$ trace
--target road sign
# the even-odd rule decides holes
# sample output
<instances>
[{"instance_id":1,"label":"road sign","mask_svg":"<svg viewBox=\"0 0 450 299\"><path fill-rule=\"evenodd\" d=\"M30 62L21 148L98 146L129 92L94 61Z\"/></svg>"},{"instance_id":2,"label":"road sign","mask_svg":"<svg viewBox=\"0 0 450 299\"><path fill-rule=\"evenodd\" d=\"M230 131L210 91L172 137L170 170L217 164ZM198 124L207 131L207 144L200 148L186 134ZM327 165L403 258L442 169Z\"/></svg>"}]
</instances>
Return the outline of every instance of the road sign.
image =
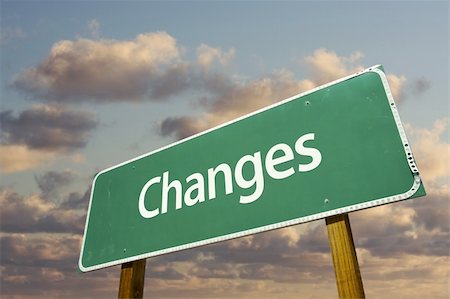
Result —
<instances>
[{"instance_id":1,"label":"road sign","mask_svg":"<svg viewBox=\"0 0 450 299\"><path fill-rule=\"evenodd\" d=\"M88 271L260 232L425 195L416 165L384 73L378 66L308 91L230 122L100 172L94 179L79 264L81 271Z\"/></svg>"}]
</instances>

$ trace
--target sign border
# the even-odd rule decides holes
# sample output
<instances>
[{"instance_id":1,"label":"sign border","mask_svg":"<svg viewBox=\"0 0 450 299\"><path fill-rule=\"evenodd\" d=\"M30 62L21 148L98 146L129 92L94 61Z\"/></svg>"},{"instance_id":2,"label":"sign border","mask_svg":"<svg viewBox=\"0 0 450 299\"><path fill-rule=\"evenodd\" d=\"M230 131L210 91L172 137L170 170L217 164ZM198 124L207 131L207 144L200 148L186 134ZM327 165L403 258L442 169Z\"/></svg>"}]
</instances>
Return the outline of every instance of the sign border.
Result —
<instances>
[{"instance_id":1,"label":"sign border","mask_svg":"<svg viewBox=\"0 0 450 299\"><path fill-rule=\"evenodd\" d=\"M413 157L411 147L409 143L390 89L387 78L383 70L381 65L376 65L364 70L317 87L268 106L222 124L150 152L131 159L103 170L97 174L93 180L85 226L80 256L78 264L79 268L82 272L86 272L96 270L129 262L193 248L263 232L295 225L321 219L332 216L378 206L404 200L412 197L419 189L421 185L421 180L417 166ZM113 261L92 266L84 267L82 261L85 245L86 236L96 179L102 174L114 169L172 147L234 123L299 98L320 90L369 72L376 73L381 79L400 137L402 141L406 159L411 162L408 163L414 178L413 184L409 190L403 193L387 197L375 199L370 201L294 219L243 231L181 245Z\"/></svg>"}]
</instances>

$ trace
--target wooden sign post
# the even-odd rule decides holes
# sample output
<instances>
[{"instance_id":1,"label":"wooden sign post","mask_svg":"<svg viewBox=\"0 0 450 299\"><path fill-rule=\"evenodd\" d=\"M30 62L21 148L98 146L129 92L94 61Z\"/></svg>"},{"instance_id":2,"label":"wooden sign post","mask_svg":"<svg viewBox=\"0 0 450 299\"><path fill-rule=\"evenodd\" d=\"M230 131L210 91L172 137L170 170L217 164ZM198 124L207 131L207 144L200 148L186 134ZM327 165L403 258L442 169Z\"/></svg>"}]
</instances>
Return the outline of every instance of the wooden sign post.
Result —
<instances>
[{"instance_id":1,"label":"wooden sign post","mask_svg":"<svg viewBox=\"0 0 450 299\"><path fill-rule=\"evenodd\" d=\"M348 214L341 214L326 218L326 222L329 240L335 273L339 297L340 299L347 298L365 298L362 280L358 263L351 230Z\"/></svg>"},{"instance_id":2,"label":"wooden sign post","mask_svg":"<svg viewBox=\"0 0 450 299\"><path fill-rule=\"evenodd\" d=\"M144 287L145 275L146 259L139 260L122 264L120 280L118 296L119 299L126 298L143 298L143 291Z\"/></svg>"}]
</instances>

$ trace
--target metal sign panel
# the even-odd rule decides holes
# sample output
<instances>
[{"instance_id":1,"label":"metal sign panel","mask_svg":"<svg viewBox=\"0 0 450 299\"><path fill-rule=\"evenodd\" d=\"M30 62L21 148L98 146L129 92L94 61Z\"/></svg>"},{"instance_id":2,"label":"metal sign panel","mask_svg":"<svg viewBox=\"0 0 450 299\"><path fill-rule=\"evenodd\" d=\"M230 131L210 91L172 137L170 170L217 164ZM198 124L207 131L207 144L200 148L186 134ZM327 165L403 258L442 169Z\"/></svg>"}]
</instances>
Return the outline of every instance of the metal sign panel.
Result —
<instances>
[{"instance_id":1,"label":"metal sign panel","mask_svg":"<svg viewBox=\"0 0 450 299\"><path fill-rule=\"evenodd\" d=\"M419 196L425 195L416 165L382 67L377 66L298 95L220 126L102 171L94 179L79 264L80 270L87 271L283 227Z\"/></svg>"}]
</instances>

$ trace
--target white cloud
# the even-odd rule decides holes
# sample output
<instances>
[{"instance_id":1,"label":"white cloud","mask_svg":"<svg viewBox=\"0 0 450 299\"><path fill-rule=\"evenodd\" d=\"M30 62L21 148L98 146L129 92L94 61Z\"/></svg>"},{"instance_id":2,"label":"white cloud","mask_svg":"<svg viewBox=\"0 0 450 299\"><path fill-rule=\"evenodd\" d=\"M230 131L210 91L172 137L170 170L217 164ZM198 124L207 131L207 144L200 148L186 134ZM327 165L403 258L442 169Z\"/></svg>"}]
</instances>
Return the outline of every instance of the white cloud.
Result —
<instances>
[{"instance_id":1,"label":"white cloud","mask_svg":"<svg viewBox=\"0 0 450 299\"><path fill-rule=\"evenodd\" d=\"M52 161L57 157L57 153L43 150L30 149L23 145L6 145L4 146L0 146L0 172L9 173L18 172L33 169L46 164Z\"/></svg>"},{"instance_id":2,"label":"white cloud","mask_svg":"<svg viewBox=\"0 0 450 299\"><path fill-rule=\"evenodd\" d=\"M213 81L209 88L212 92L215 100L207 106L208 109L202 117L194 118L170 118L165 120L161 125L161 132L164 136L173 134L179 138L183 138L233 119L255 110L272 104L306 90L313 88L315 84L309 80L296 80L293 73L285 69L273 73L266 77L242 82L238 81L225 81L226 87Z\"/></svg>"},{"instance_id":3,"label":"white cloud","mask_svg":"<svg viewBox=\"0 0 450 299\"><path fill-rule=\"evenodd\" d=\"M321 85L353 73L359 72L365 68L359 61L364 57L364 54L358 51L354 52L347 57L343 56L338 56L334 51L330 51L326 49L320 48L315 51L312 55L305 58L305 61L311 74L311 80L317 85ZM387 74L387 76L390 88L396 102L400 102L403 97L402 92L406 81L406 77L393 74Z\"/></svg>"},{"instance_id":4,"label":"white cloud","mask_svg":"<svg viewBox=\"0 0 450 299\"><path fill-rule=\"evenodd\" d=\"M312 75L312 79L316 85L319 85L327 83L344 76L363 70L365 68L358 63L364 55L360 52L354 52L349 57L339 56L334 52L323 48L321 48L314 51L312 55L305 58L305 62L306 62Z\"/></svg>"},{"instance_id":5,"label":"white cloud","mask_svg":"<svg viewBox=\"0 0 450 299\"><path fill-rule=\"evenodd\" d=\"M387 77L389 84L394 100L398 103L400 103L403 99L404 98L403 91L406 81L406 77L401 75L400 76L393 74L387 74Z\"/></svg>"},{"instance_id":6,"label":"white cloud","mask_svg":"<svg viewBox=\"0 0 450 299\"><path fill-rule=\"evenodd\" d=\"M205 105L207 109L201 117L190 118L188 117L168 118L161 123L161 135L173 135L180 139L202 131L269 105L299 93L364 69L364 67L359 63L363 56L362 52L355 52L347 56L338 56L335 52L320 48L304 59L310 76L302 80L296 79L293 71L286 69L282 69L260 78L247 80L215 75L210 75L205 78L206 89L211 93L209 102ZM388 79L392 84L391 88L394 96L400 95L405 77L390 74ZM215 54L218 50L208 50L209 55L204 64L208 67Z\"/></svg>"},{"instance_id":7,"label":"white cloud","mask_svg":"<svg viewBox=\"0 0 450 299\"><path fill-rule=\"evenodd\" d=\"M450 174L450 165L449 161L450 153L450 144L442 139L443 134L448 131L448 119L444 118L435 121L431 129L417 128L410 124L405 125L406 130L411 140L412 149L420 171L426 183L433 183L442 178L448 178Z\"/></svg>"},{"instance_id":8,"label":"white cloud","mask_svg":"<svg viewBox=\"0 0 450 299\"><path fill-rule=\"evenodd\" d=\"M212 65L216 60L223 66L227 65L235 55L235 50L232 48L225 52L220 49L221 48L216 48L209 46L205 44L201 44L197 49L197 61L200 66L204 71L208 71Z\"/></svg>"},{"instance_id":9,"label":"white cloud","mask_svg":"<svg viewBox=\"0 0 450 299\"><path fill-rule=\"evenodd\" d=\"M133 40L123 41L100 39L102 40L79 39L74 41L66 40L55 43L48 56L40 65L27 69L16 76L13 80L12 85L19 89L36 97L59 102L66 101L71 99L104 101L133 100L139 100L146 95L150 97L160 79L169 76L172 80L179 79L175 74L182 77L186 67L181 61L181 50L174 38L165 32L155 32L157 33L140 34ZM177 88L171 92L178 92Z\"/></svg>"}]
</instances>

